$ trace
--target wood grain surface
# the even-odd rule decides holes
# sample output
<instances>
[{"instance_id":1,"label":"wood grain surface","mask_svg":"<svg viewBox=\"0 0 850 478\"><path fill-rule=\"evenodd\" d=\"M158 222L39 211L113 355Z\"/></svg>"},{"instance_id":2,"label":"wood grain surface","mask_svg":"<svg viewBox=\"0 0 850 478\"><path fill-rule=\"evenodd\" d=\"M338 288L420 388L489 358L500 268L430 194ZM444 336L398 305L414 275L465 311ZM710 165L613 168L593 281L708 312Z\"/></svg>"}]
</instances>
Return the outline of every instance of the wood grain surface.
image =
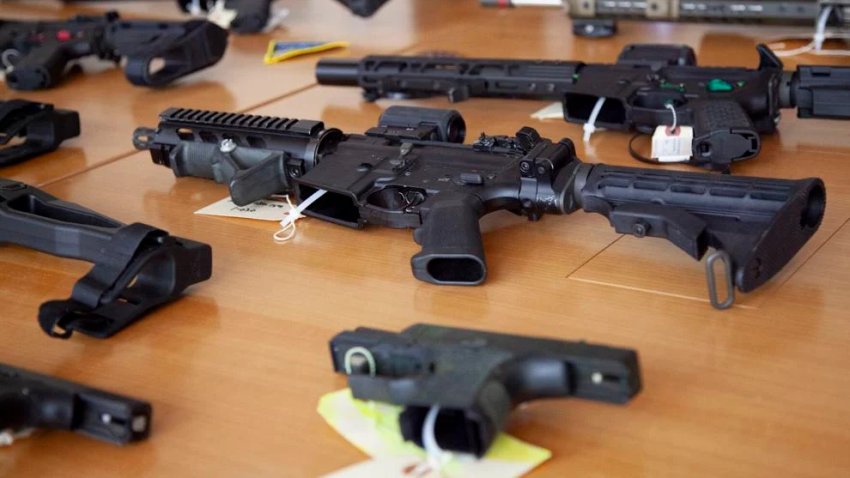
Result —
<instances>
[{"instance_id":1,"label":"wood grain surface","mask_svg":"<svg viewBox=\"0 0 850 478\"><path fill-rule=\"evenodd\" d=\"M393 0L371 20L355 19L331 0L278 2L292 10L284 28L270 35L231 38L231 47L222 63L159 91L131 87L118 70L86 63L87 71L46 92L22 93L0 88L0 98L26 97L81 111L84 133L56 152L0 172L126 222L144 222L214 246L214 277L108 341L76 336L67 342L46 338L36 323L37 306L48 299L65 298L88 265L9 246L0 247L0 361L146 399L154 405L154 431L149 441L122 449L63 432L44 432L0 450L0 476L317 476L367 458L328 427L315 411L319 397L346 385L332 370L326 343L337 332L361 325L396 330L422 322L632 347L639 350L645 390L626 407L564 399L535 402L512 413L507 431L554 452L553 458L534 472L533 476L846 476L850 470L850 374L850 140L850 123L799 119L785 111L779 133L765 138L762 156L738 167L735 174L788 178L819 176L827 183L828 209L821 229L777 277L755 293L741 296L733 310L718 313L707 304L702 266L665 241L619 236L601 216L578 213L530 223L505 212L484 218L483 230L490 275L481 287L437 287L413 279L408 260L418 249L409 231L372 228L360 231L306 219L291 244L273 244L274 223L193 215L194 211L228 195L225 186L198 179L180 179L131 148L132 129L157 125L157 112L171 105L321 120L346 132L363 132L391 103L456 108L466 117L469 133L511 134L525 124L537 128L544 137L575 139L582 160L634 166L625 149L630 135L603 131L583 146L580 126L528 117L546 102L475 99L451 105L444 98L364 103L358 90L316 86L313 75L317 55L274 66L262 65L267 39L350 40L352 48L327 55L356 57L369 53L446 51L469 56L613 61L624 44L639 42L689 43L703 65L756 66L755 43L788 30L765 27L621 23L620 36L600 40L574 39L568 17L553 9L481 9L477 1ZM77 11L103 11L96 3L72 8L46 2L3 2L1 16L66 16ZM108 4L137 17L181 18L169 1ZM825 59L802 57L796 61L825 63Z\"/></svg>"}]
</instances>

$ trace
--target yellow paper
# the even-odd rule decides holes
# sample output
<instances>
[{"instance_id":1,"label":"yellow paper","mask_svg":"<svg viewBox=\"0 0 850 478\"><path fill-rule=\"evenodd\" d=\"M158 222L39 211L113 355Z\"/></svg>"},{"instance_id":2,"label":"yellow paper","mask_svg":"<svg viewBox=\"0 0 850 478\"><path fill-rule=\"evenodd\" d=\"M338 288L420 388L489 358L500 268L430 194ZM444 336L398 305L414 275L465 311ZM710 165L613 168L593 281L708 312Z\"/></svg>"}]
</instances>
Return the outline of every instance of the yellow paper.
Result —
<instances>
[{"instance_id":1,"label":"yellow paper","mask_svg":"<svg viewBox=\"0 0 850 478\"><path fill-rule=\"evenodd\" d=\"M425 452L413 443L404 441L400 432L398 419L403 407L374 402L367 402L354 399L349 388L323 395L319 402L318 412L333 428L357 448L373 458L392 456L417 456L425 458ZM507 476L520 476L551 458L551 451L527 443L501 432L482 460L476 460L470 455L453 453L451 460L444 469L445 474L451 476L466 475L474 471L475 464L489 469L502 462Z\"/></svg>"}]
</instances>

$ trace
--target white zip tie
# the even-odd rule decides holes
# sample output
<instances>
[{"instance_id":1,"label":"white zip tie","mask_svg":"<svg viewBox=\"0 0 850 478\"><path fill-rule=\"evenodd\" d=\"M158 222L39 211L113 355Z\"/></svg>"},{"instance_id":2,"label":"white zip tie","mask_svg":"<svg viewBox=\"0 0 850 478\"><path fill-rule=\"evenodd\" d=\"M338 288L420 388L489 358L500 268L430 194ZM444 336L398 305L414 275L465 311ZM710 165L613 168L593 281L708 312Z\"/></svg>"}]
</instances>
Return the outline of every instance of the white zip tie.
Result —
<instances>
[{"instance_id":1,"label":"white zip tie","mask_svg":"<svg viewBox=\"0 0 850 478\"><path fill-rule=\"evenodd\" d=\"M426 452L428 465L439 474L441 470L452 456L442 450L437 442L435 433L436 423L440 410L440 405L434 405L429 410L426 416L423 426L422 438L423 446Z\"/></svg>"},{"instance_id":2,"label":"white zip tie","mask_svg":"<svg viewBox=\"0 0 850 478\"><path fill-rule=\"evenodd\" d=\"M354 356L358 354L365 358L369 366L369 373L373 378L376 374L376 362L371 352L363 346L356 346L347 350L344 356L344 369L347 375L351 375L352 371L351 362Z\"/></svg>"},{"instance_id":3,"label":"white zip tie","mask_svg":"<svg viewBox=\"0 0 850 478\"><path fill-rule=\"evenodd\" d=\"M296 233L296 221L302 217L301 213L326 193L328 191L319 189L296 207L292 207L292 203L287 195L286 199L291 208L287 216L280 222L281 228L273 236L275 243L284 243L292 239Z\"/></svg>"},{"instance_id":4,"label":"white zip tie","mask_svg":"<svg viewBox=\"0 0 850 478\"><path fill-rule=\"evenodd\" d=\"M678 121L677 114L675 108L672 103L666 103L664 107L668 109L672 112L673 118L673 123L671 129L671 133L675 132L676 129L678 125Z\"/></svg>"},{"instance_id":5,"label":"white zip tie","mask_svg":"<svg viewBox=\"0 0 850 478\"><path fill-rule=\"evenodd\" d=\"M591 136L597 129L595 125L599 114L606 99L605 97L599 97L595 104L590 116L589 115L588 121L584 124L583 129L584 132L583 139L584 142L589 142Z\"/></svg>"},{"instance_id":6,"label":"white zip tie","mask_svg":"<svg viewBox=\"0 0 850 478\"><path fill-rule=\"evenodd\" d=\"M779 58L784 58L791 57L803 54L812 54L818 56L850 56L850 50L844 49L823 49L823 43L828 39L848 39L847 33L836 33L826 32L826 24L833 9L833 5L828 5L823 8L818 17L815 30L810 42L800 47L788 50L778 50L786 45L781 39L777 39L769 46ZM793 36L789 39L798 39L799 37Z\"/></svg>"},{"instance_id":7,"label":"white zip tie","mask_svg":"<svg viewBox=\"0 0 850 478\"><path fill-rule=\"evenodd\" d=\"M8 49L0 53L0 63L2 63L3 70L7 73L14 69L14 65L11 57L20 57L20 52L14 49Z\"/></svg>"}]
</instances>

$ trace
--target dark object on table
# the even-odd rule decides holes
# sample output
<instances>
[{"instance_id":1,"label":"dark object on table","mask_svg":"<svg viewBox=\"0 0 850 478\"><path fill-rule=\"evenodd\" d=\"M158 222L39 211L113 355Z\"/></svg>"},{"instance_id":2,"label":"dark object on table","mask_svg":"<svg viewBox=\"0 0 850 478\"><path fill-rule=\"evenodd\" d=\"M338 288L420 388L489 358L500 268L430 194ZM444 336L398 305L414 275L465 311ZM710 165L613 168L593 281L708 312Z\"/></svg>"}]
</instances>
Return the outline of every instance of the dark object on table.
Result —
<instances>
[{"instance_id":1,"label":"dark object on table","mask_svg":"<svg viewBox=\"0 0 850 478\"><path fill-rule=\"evenodd\" d=\"M565 121L616 130L632 130L650 134L660 125L688 125L694 127L690 164L725 172L735 162L754 157L760 152L760 134L773 133L779 121L781 108L797 108L798 116L806 118L850 119L850 67L832 66L800 66L794 71L783 71L783 63L765 46L759 45L760 64L758 69L697 67L694 51L685 45L642 45L625 47L616 64L589 64L565 61L409 57L401 56L371 56L361 59L321 59L316 67L319 84L363 87L366 100L403 95L418 97L446 94L452 103L472 97L501 97L563 100Z\"/></svg>"},{"instance_id":2,"label":"dark object on table","mask_svg":"<svg viewBox=\"0 0 850 478\"><path fill-rule=\"evenodd\" d=\"M6 179L0 179L0 243L14 244L50 254L94 263L94 267L76 283L70 299L50 301L41 305L38 318L42 328L50 337L69 338L74 331L98 338L107 338L133 323L155 308L178 298L187 287L206 280L211 276L212 256L209 245L169 235L166 231L139 223L125 225L115 220L75 204L62 201L32 186Z\"/></svg>"},{"instance_id":3,"label":"dark object on table","mask_svg":"<svg viewBox=\"0 0 850 478\"><path fill-rule=\"evenodd\" d=\"M153 162L171 168L175 175L208 178L228 185L234 203L244 205L276 193L292 194L307 215L355 229L371 225L415 229L414 238L423 249L411 259L414 277L433 284L476 285L485 281L487 270L479 225L479 217L498 210L507 210L535 221L545 214L569 214L579 209L605 215L618 233L665 238L696 259L702 258L710 247L717 249L709 263L720 260L726 264L727 301L720 303L715 292L710 295L716 307L729 307L734 299L734 286L747 293L774 277L818 229L825 209L825 188L821 179L783 180L655 170L581 163L569 138L556 142L541 137L533 128L522 127L514 137L481 135L472 145L463 145L467 125L456 111L391 106L381 117L377 126L362 134L347 134L315 121L187 109L169 109L161 114L158 129L138 128L133 136L136 149L151 151ZM710 286L714 287L713 268L708 268Z\"/></svg>"},{"instance_id":4,"label":"dark object on table","mask_svg":"<svg viewBox=\"0 0 850 478\"><path fill-rule=\"evenodd\" d=\"M56 150L63 141L79 136L80 132L79 116L76 111L56 109L50 104L40 103L24 100L0 101L0 167L12 165L35 157ZM15 143L14 139L20 139L23 141Z\"/></svg>"},{"instance_id":5,"label":"dark object on table","mask_svg":"<svg viewBox=\"0 0 850 478\"><path fill-rule=\"evenodd\" d=\"M152 409L149 403L99 390L82 385L13 367L0 363L0 434L5 433L10 435L30 429L66 430L86 435L99 440L121 445L147 439L150 433Z\"/></svg>"},{"instance_id":6,"label":"dark object on table","mask_svg":"<svg viewBox=\"0 0 850 478\"><path fill-rule=\"evenodd\" d=\"M194 72L215 64L223 57L227 44L227 31L205 20L182 22L122 20L115 11L99 16L77 16L65 21L34 21L0 20L0 49L6 69L6 84L13 89L32 90L53 87L63 79L68 62L90 56L117 63L126 60L125 75L131 83L141 86L161 86Z\"/></svg>"},{"instance_id":7,"label":"dark object on table","mask_svg":"<svg viewBox=\"0 0 850 478\"><path fill-rule=\"evenodd\" d=\"M493 333L423 324L417 324L397 333L365 328L340 333L330 342L334 371L348 375L349 385L355 398L405 406L399 418L403 438L422 446L426 436L432 435L440 449L484 455L505 424L512 409L521 403L537 399L571 397L620 404L626 403L642 389L637 351L585 343ZM436 420L429 426L428 413L436 414Z\"/></svg>"}]
</instances>

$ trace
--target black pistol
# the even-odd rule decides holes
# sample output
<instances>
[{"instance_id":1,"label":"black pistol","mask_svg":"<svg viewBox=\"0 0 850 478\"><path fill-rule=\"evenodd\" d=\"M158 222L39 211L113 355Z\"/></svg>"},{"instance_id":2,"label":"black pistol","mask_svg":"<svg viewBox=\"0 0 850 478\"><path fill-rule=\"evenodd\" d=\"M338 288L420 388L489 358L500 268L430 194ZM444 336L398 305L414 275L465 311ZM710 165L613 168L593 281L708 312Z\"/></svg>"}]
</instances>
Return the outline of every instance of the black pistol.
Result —
<instances>
[{"instance_id":1,"label":"black pistol","mask_svg":"<svg viewBox=\"0 0 850 478\"><path fill-rule=\"evenodd\" d=\"M399 418L402 437L423 447L424 433L433 433L440 448L483 456L504 426L511 411L518 404L536 399L572 397L624 405L642 389L637 351L585 343L493 333L423 324L416 324L399 333L366 328L343 332L333 338L330 345L334 371L348 375L349 385L355 398L405 406ZM426 426L426 416L437 406L435 427L429 431Z\"/></svg>"},{"instance_id":2,"label":"black pistol","mask_svg":"<svg viewBox=\"0 0 850 478\"><path fill-rule=\"evenodd\" d=\"M0 363L0 439L8 444L18 434L30 429L46 429L71 431L118 445L145 440L150 435L152 408L149 403L17 368Z\"/></svg>"}]
</instances>

